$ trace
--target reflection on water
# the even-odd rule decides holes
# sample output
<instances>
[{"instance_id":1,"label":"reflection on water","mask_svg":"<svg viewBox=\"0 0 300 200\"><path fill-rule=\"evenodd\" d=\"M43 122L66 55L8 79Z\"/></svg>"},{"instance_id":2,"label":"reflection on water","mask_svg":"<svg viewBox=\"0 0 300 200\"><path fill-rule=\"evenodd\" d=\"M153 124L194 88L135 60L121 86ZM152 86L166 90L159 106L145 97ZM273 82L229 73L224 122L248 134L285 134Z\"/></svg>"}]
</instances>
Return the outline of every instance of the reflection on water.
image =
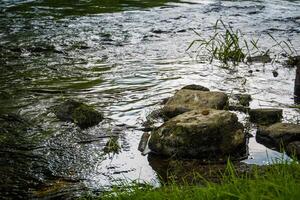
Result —
<instances>
[{"instance_id":1,"label":"reflection on water","mask_svg":"<svg viewBox=\"0 0 300 200\"><path fill-rule=\"evenodd\" d=\"M30 195L39 197L55 195L60 196L76 195L86 190L99 190L125 179L133 180L138 179L158 183L157 175L148 162L147 157L141 155L137 148L142 133L141 129L147 115L159 107L161 100L172 95L176 89L188 84L198 84L208 87L212 90L220 90L229 93L247 93L252 95L251 108L269 107L284 108L284 121L297 121L300 111L288 107L293 104L293 86L295 75L295 69L284 68L281 61L270 64L240 65L235 73L218 67L218 63L197 63L184 51L196 36L191 29L195 29L205 37L213 32L212 26L216 20L220 18L243 31L247 37L259 37L262 47L267 50L273 43L266 33L270 33L279 40L290 39L296 49L299 49L300 5L298 1L194 1L95 1L76 1L72 4L67 1L6 1L0 4L0 110L2 114L16 112L33 122L22 133L1 134L0 167L2 193L7 196ZM50 109L67 98L78 99L105 113L106 120L100 124L87 130L81 130L73 124L59 122ZM251 138L249 144L250 156L246 163L264 164L281 154L256 143L255 138ZM118 135L122 153L114 155L103 155L103 148L111 134ZM273 69L279 73L278 78L272 75ZM255 127L251 133L255 134Z\"/></svg>"}]
</instances>

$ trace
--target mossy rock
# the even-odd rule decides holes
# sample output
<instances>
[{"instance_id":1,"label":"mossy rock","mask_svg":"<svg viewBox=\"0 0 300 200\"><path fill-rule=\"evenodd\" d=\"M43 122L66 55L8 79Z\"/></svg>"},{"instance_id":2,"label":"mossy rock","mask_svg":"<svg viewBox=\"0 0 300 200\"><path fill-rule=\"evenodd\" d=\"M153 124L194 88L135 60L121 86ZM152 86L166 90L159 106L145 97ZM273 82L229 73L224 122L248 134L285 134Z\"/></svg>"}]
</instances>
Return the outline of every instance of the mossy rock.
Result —
<instances>
[{"instance_id":1,"label":"mossy rock","mask_svg":"<svg viewBox=\"0 0 300 200\"><path fill-rule=\"evenodd\" d=\"M220 159L218 158L231 155L234 156L241 156L240 151L245 145L245 135L243 132L243 125L239 123L236 115L228 111L211 109L197 109L179 115L169 120L156 130L151 133L151 137L149 141L149 148L156 153L168 157L211 159Z\"/></svg>"},{"instance_id":2,"label":"mossy rock","mask_svg":"<svg viewBox=\"0 0 300 200\"><path fill-rule=\"evenodd\" d=\"M263 125L267 125L276 123L281 121L282 117L283 111L282 109L264 108L260 109L251 109L249 112L250 117L250 121L256 123Z\"/></svg>"},{"instance_id":3,"label":"mossy rock","mask_svg":"<svg viewBox=\"0 0 300 200\"><path fill-rule=\"evenodd\" d=\"M60 105L54 108L54 112L58 119L62 120L63 121L69 121L73 122L79 126L81 128L87 128L96 125L103 120L103 115L94 109L94 108L83 103L72 100L68 100L66 101Z\"/></svg>"},{"instance_id":4,"label":"mossy rock","mask_svg":"<svg viewBox=\"0 0 300 200\"><path fill-rule=\"evenodd\" d=\"M280 145L284 145L284 146L291 142L300 140L300 126L299 124L285 123L277 123L267 127L262 126L260 127L259 128L257 132L257 136L260 137L260 141L264 142L263 138L264 139L273 143L276 147L280 147Z\"/></svg>"}]
</instances>

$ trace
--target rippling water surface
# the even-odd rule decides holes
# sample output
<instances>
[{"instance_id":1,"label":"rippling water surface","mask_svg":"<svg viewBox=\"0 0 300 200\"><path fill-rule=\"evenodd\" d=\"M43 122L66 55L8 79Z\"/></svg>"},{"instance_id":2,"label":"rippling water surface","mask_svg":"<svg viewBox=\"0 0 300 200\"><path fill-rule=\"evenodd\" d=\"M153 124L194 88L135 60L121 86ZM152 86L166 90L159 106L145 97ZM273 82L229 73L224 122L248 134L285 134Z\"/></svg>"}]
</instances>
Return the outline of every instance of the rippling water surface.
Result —
<instances>
[{"instance_id":1,"label":"rippling water surface","mask_svg":"<svg viewBox=\"0 0 300 200\"><path fill-rule=\"evenodd\" d=\"M123 180L140 180L159 184L156 173L149 164L146 156L142 156L137 149L140 138L143 133L140 129L148 114L159 107L162 99L169 97L178 89L187 84L197 84L228 93L246 93L252 95L251 108L274 107L284 108L284 120L297 122L299 118L299 110L289 108L293 103L293 87L296 69L283 67L282 59L272 64L239 65L234 72L219 67L219 63L196 62L193 52L185 52L192 40L197 38L192 29L207 37L213 33L213 24L220 18L235 28L241 29L247 38L260 38L260 45L266 50L274 44L268 33L279 41L289 39L296 49L300 49L300 1L265 0L257 1L205 1L195 0L179 1L121 0L99 1L93 0L61 1L39 0L0 0L0 67L1 113L17 112L34 121L34 127L26 134L9 136L9 140L0 139L1 163L0 173L2 196L15 197L24 195L34 197L51 197L77 195L87 190L97 191ZM100 124L85 131L69 123L58 122L50 108L67 98L78 99L93 106L98 110L104 112L106 119ZM282 155L257 143L252 137L249 142L249 158L243 162L262 165ZM118 135L122 153L114 155L103 155L103 147L108 140L103 136ZM272 75L273 69L279 73L278 78ZM239 113L241 120L246 116ZM254 127L251 133L255 134Z\"/></svg>"}]
</instances>

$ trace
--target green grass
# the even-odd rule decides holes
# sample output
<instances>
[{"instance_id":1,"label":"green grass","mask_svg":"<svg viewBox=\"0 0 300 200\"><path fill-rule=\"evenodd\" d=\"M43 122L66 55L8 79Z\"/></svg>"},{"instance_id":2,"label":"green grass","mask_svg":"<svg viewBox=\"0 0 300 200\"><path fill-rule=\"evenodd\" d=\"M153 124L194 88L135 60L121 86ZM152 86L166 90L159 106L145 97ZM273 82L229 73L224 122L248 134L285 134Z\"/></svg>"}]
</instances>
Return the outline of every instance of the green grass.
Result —
<instances>
[{"instance_id":1,"label":"green grass","mask_svg":"<svg viewBox=\"0 0 300 200\"><path fill-rule=\"evenodd\" d=\"M241 176L238 176L230 163L227 167L227 173L225 173L220 184L210 183L212 182L206 182L205 186L187 185L189 184L180 185L173 183L158 188L154 188L146 184L123 185L122 187L116 187L111 191L99 197L86 197L81 199L121 200L128 200L126 199L135 200L157 200L166 199L173 200L192 199L190 200L199 199L221 199L219 200L228 199L251 199L255 200L260 199L271 199L269 200L280 199L292 200L300 199L300 165L294 161L288 165L288 163L278 164L261 168L254 168L251 173L247 173Z\"/></svg>"},{"instance_id":2,"label":"green grass","mask_svg":"<svg viewBox=\"0 0 300 200\"><path fill-rule=\"evenodd\" d=\"M210 63L215 59L219 60L224 64L223 67L228 68L233 65L235 66L242 62L245 63L251 63L251 60L258 60L263 63L270 62L269 59L273 62L281 55L285 55L285 57L291 58L295 55L297 55L297 52L293 45L290 41L277 41L272 35L268 33L268 35L275 43L272 47L264 51L262 49L259 44L259 39L255 39L247 40L244 35L240 29L233 29L229 24L225 24L221 19L218 19L213 27L214 31L212 35L207 38L203 38L200 33L194 30L194 32L199 38L192 41L186 51L190 50L191 48L196 46L197 60L201 60L207 58L209 59ZM272 59L270 57L271 50L276 47L279 47L280 51L275 53Z\"/></svg>"}]
</instances>

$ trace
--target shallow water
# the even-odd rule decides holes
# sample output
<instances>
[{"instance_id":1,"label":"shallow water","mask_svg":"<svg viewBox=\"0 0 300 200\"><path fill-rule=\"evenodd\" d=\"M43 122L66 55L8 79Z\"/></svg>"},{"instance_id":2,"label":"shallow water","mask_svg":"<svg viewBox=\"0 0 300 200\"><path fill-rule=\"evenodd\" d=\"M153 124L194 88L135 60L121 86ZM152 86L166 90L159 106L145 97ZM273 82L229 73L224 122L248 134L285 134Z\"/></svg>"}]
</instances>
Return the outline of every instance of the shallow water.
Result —
<instances>
[{"instance_id":1,"label":"shallow water","mask_svg":"<svg viewBox=\"0 0 300 200\"><path fill-rule=\"evenodd\" d=\"M288 107L294 104L293 89L295 69L283 67L283 58L272 64L239 65L234 72L219 67L220 63L196 62L194 53L185 51L192 40L197 38L192 29L207 37L213 33L213 24L220 18L235 28L241 29L247 38L260 38L260 45L266 50L274 44L268 33L279 41L289 39L296 49L300 49L300 1L199 1L195 0L179 1L100 1L77 1L73 4L63 1L56 1L54 6L50 1L2 0L0 6L0 71L1 113L17 112L35 122L35 126L26 134L17 136L11 135L9 140L1 140L1 162L2 196L13 197L20 195L35 197L75 196L85 191L99 191L122 180L137 180L159 183L156 173L149 164L147 156L142 156L137 149L140 138L143 133L140 129L148 114L159 107L162 99L172 96L176 90L188 84L199 84L214 90L224 91L228 93L246 93L252 95L251 108L274 107L284 109L284 121L299 122L299 110ZM79 99L104 112L106 120L99 125L83 131L71 123L59 122L51 112L51 107L58 104L65 98ZM254 137L249 140L249 158L242 162L263 165L282 155L257 143ZM108 138L100 138L117 133L122 150L119 154L103 155L102 149ZM272 75L273 69L279 73L278 78ZM245 115L238 114L243 122ZM255 135L255 127L250 132ZM250 68L254 73L249 73Z\"/></svg>"}]
</instances>

